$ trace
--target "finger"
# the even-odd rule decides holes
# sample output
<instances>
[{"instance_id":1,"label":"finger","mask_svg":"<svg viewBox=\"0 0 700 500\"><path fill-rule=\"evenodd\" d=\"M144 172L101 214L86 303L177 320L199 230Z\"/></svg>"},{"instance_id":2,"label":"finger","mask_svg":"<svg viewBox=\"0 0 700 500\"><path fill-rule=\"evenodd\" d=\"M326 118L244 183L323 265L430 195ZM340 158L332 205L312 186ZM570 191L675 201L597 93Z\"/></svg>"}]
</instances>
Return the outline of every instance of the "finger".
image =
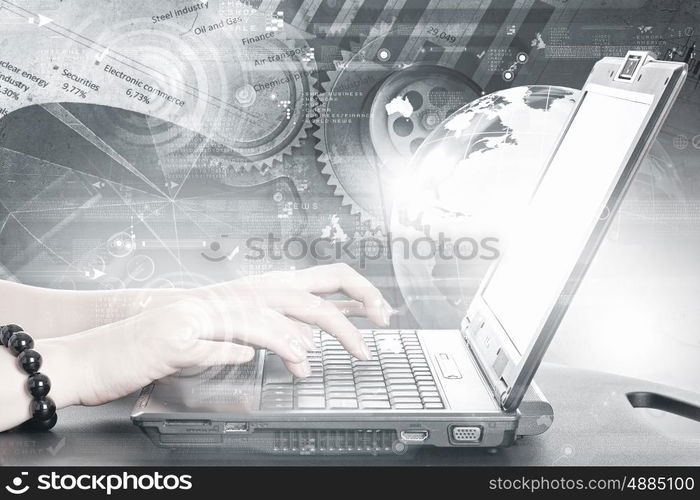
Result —
<instances>
[{"instance_id":1,"label":"finger","mask_svg":"<svg viewBox=\"0 0 700 500\"><path fill-rule=\"evenodd\" d=\"M232 336L235 340L261 347L271 350L284 359L298 364L307 358L307 351L314 348L310 335L310 327L296 322L273 310L266 308L251 312L249 320L233 327L233 331L224 333L224 336Z\"/></svg>"},{"instance_id":2,"label":"finger","mask_svg":"<svg viewBox=\"0 0 700 500\"><path fill-rule=\"evenodd\" d=\"M353 300L329 300L329 302L335 306L344 316L349 317L367 317L367 310L363 303L359 301Z\"/></svg>"},{"instance_id":3,"label":"finger","mask_svg":"<svg viewBox=\"0 0 700 500\"><path fill-rule=\"evenodd\" d=\"M276 311L267 307L255 306L237 301L228 301L218 298L208 298L195 301L184 302L180 305L183 316L187 317L190 324L194 324L195 333L201 340L231 341L258 346L272 350L284 358L297 363L305 359L307 351L314 348L311 330L308 325L292 321Z\"/></svg>"},{"instance_id":4,"label":"finger","mask_svg":"<svg viewBox=\"0 0 700 500\"><path fill-rule=\"evenodd\" d=\"M293 271L291 277L292 285L312 293L321 294L341 292L363 303L366 309L368 318L378 325L385 326L389 325L392 307L386 302L379 290L368 280L346 264L334 264L323 266L318 266L298 271Z\"/></svg>"},{"instance_id":5,"label":"finger","mask_svg":"<svg viewBox=\"0 0 700 500\"><path fill-rule=\"evenodd\" d=\"M306 323L315 325L337 338L346 349L357 358L366 360L371 358L371 353L358 329L349 321L335 305L328 301L309 293L289 293L285 304L280 305L280 312L286 314Z\"/></svg>"},{"instance_id":6,"label":"finger","mask_svg":"<svg viewBox=\"0 0 700 500\"><path fill-rule=\"evenodd\" d=\"M314 329L309 325L292 317L289 318L300 327L300 329L303 333L303 339L308 350L311 351L317 350L318 348L314 341Z\"/></svg>"},{"instance_id":7,"label":"finger","mask_svg":"<svg viewBox=\"0 0 700 500\"><path fill-rule=\"evenodd\" d=\"M284 360L284 363L291 373L297 377L301 378L305 378L311 376L311 367L308 361L304 361L300 363L294 363Z\"/></svg>"},{"instance_id":8,"label":"finger","mask_svg":"<svg viewBox=\"0 0 700 500\"><path fill-rule=\"evenodd\" d=\"M198 366L206 366L236 364L241 364L251 361L255 355L255 351L252 347L226 342L222 342L198 340L193 350L196 359L194 364Z\"/></svg>"}]
</instances>

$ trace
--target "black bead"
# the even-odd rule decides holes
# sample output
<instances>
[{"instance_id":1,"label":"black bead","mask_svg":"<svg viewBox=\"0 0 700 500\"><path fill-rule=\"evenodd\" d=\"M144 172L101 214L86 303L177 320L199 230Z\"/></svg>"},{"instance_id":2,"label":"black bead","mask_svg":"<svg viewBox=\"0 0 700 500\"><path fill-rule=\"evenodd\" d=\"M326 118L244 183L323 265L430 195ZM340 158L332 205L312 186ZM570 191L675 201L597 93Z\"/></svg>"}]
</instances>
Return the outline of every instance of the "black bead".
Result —
<instances>
[{"instance_id":1,"label":"black bead","mask_svg":"<svg viewBox=\"0 0 700 500\"><path fill-rule=\"evenodd\" d=\"M6 325L0 326L0 341L4 347L8 347L9 340L12 335L18 331L22 331L21 327L15 324Z\"/></svg>"},{"instance_id":2,"label":"black bead","mask_svg":"<svg viewBox=\"0 0 700 500\"><path fill-rule=\"evenodd\" d=\"M28 377L27 384L27 388L32 397L36 398L40 398L47 395L51 388L51 383L49 377L48 377L42 373L34 373Z\"/></svg>"},{"instance_id":3,"label":"black bead","mask_svg":"<svg viewBox=\"0 0 700 500\"><path fill-rule=\"evenodd\" d=\"M34 431L48 431L56 425L57 421L57 415L55 412L51 417L45 420L41 420L31 419L25 423L26 429Z\"/></svg>"},{"instance_id":4,"label":"black bead","mask_svg":"<svg viewBox=\"0 0 700 500\"><path fill-rule=\"evenodd\" d=\"M31 401L30 408L33 420L47 420L51 418L56 412L56 407L54 401L49 397L42 397Z\"/></svg>"},{"instance_id":5,"label":"black bead","mask_svg":"<svg viewBox=\"0 0 700 500\"><path fill-rule=\"evenodd\" d=\"M8 347L10 351L14 356L18 356L21 352L27 349L30 349L34 347L34 342L31 336L25 332L20 331L13 334L10 338L8 343Z\"/></svg>"},{"instance_id":6,"label":"black bead","mask_svg":"<svg viewBox=\"0 0 700 500\"><path fill-rule=\"evenodd\" d=\"M20 353L17 359L20 367L28 374L31 375L38 372L41 367L42 363L42 356L36 351L32 349L26 349Z\"/></svg>"}]
</instances>

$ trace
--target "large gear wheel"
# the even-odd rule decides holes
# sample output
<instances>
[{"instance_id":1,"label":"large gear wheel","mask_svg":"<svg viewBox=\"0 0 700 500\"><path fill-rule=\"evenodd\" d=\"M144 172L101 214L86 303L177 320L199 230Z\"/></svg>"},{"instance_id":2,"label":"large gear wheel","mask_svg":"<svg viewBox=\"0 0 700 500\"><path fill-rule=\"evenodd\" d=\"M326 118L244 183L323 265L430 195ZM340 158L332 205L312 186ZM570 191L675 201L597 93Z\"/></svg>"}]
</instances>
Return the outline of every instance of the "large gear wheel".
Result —
<instances>
[{"instance_id":1,"label":"large gear wheel","mask_svg":"<svg viewBox=\"0 0 700 500\"><path fill-rule=\"evenodd\" d=\"M31 101L12 100L12 106L6 106L3 97L3 109L13 110L33 104L52 105L56 103L93 104L105 107L103 111L133 145L154 143L163 157L185 158L188 152L197 152L192 143L198 135L216 142L239 156L241 168L262 170L285 158L308 134L316 80L316 65L313 50L306 39L293 30L268 33L263 40L253 35L242 38L238 30L221 30L205 37L195 35L176 22L153 25L150 16L133 18L131 0L110 13L114 21L106 24L100 12L88 16L68 34L57 36L50 30L40 30L34 34L37 67L53 66L56 71L66 66L97 81L102 77L101 64L123 64L146 77L149 82L185 99L189 107L180 109L173 102L144 95L144 102L125 97L121 82L105 84L103 92L85 92L81 95L63 92L58 81ZM26 49L16 40L23 40L22 36L15 36L3 50L4 57L14 60L23 58ZM134 112L149 116L148 126L134 129ZM57 55L49 60L48 46ZM119 114L105 108L122 109L126 112ZM33 24L28 22L24 30L34 30Z\"/></svg>"},{"instance_id":2,"label":"large gear wheel","mask_svg":"<svg viewBox=\"0 0 700 500\"><path fill-rule=\"evenodd\" d=\"M260 170L273 167L276 160L281 161L308 136L315 97L316 72L310 47L302 40L287 42L271 39L256 44L256 50L251 52L252 65L257 61L264 61L263 66L250 68L235 80L228 82L232 94L229 99L246 112L255 116L258 125L242 127L240 122L221 120L213 127L213 139L237 153Z\"/></svg>"},{"instance_id":3,"label":"large gear wheel","mask_svg":"<svg viewBox=\"0 0 700 500\"><path fill-rule=\"evenodd\" d=\"M317 148L322 153L319 159L324 165L322 171L344 205L349 205L352 213L359 214L363 221L369 221L371 227L386 229L384 207L390 206L395 181L408 164L412 155L425 137L452 112L482 95L481 89L467 76L451 68L433 64L400 64L384 62L380 47L384 39L384 35L350 51L341 51L342 61L336 63L336 69L328 72L329 81L322 84L324 90L318 123L320 127L314 134L319 140Z\"/></svg>"}]
</instances>

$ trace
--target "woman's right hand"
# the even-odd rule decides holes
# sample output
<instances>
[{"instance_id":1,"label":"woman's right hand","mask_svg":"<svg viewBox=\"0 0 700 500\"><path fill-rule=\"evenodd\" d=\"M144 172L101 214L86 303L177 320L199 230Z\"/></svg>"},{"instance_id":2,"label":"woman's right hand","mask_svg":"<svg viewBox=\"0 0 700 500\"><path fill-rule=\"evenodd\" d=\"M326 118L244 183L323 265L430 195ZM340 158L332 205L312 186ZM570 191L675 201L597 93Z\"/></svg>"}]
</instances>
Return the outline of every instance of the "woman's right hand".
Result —
<instances>
[{"instance_id":1,"label":"woman's right hand","mask_svg":"<svg viewBox=\"0 0 700 500\"><path fill-rule=\"evenodd\" d=\"M274 273L234 281L212 287L183 291L182 299L163 306L147 309L137 315L81 333L55 339L40 339L37 349L63 349L63 353L74 353L70 366L46 367L44 371L53 378L52 371L63 371L62 380L79 380L74 397L83 405L98 405L126 395L150 383L187 367L245 363L255 357L254 347L266 348L279 355L293 374L302 378L311 374L307 358L308 351L313 350L312 325L320 327L338 339L350 353L360 359L369 359L370 353L359 332L346 317L343 310L347 307L355 311L361 306L363 313L380 326L387 326L390 308L376 288L348 266L321 266L301 271ZM343 292L354 300L339 303L330 301L315 294ZM43 358L52 366L60 357L46 353Z\"/></svg>"}]
</instances>

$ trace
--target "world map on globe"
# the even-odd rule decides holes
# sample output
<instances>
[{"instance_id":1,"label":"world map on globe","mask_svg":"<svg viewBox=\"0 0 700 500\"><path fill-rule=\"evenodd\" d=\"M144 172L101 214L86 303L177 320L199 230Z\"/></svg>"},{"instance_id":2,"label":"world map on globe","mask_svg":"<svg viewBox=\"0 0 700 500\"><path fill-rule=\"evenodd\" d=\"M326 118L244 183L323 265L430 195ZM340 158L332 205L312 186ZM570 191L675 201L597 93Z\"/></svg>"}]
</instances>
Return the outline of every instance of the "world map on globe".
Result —
<instances>
[{"instance_id":1,"label":"world map on globe","mask_svg":"<svg viewBox=\"0 0 700 500\"><path fill-rule=\"evenodd\" d=\"M452 328L460 321L488 268L499 255L501 244L517 214L529 200L564 127L582 95L581 91L563 87L538 85L512 88L484 96L467 104L450 116L427 137L395 186L390 227L393 264L397 281L410 311L423 328ZM678 182L668 156L657 142L647 156L627 198L646 200L650 197L678 196Z\"/></svg>"}]
</instances>

